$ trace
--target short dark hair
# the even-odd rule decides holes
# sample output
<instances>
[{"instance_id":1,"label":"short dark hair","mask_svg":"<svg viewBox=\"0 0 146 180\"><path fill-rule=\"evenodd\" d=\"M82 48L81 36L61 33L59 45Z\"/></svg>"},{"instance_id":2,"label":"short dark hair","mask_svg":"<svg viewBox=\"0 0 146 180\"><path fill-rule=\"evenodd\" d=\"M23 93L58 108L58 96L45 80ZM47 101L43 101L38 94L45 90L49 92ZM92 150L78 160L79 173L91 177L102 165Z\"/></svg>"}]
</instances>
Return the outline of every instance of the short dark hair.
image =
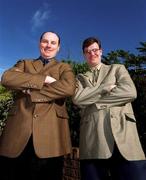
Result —
<instances>
[{"instance_id":1,"label":"short dark hair","mask_svg":"<svg viewBox=\"0 0 146 180\"><path fill-rule=\"evenodd\" d=\"M82 48L82 49L84 53L84 49L88 47L94 43L96 42L101 50L101 41L96 37L90 37L88 38L83 41Z\"/></svg>"},{"instance_id":2,"label":"short dark hair","mask_svg":"<svg viewBox=\"0 0 146 180\"><path fill-rule=\"evenodd\" d=\"M59 34L53 31L46 31L42 33L40 37L40 43L45 33L49 33L48 32L56 34L58 38L58 43L60 46L60 36L58 35Z\"/></svg>"}]
</instances>

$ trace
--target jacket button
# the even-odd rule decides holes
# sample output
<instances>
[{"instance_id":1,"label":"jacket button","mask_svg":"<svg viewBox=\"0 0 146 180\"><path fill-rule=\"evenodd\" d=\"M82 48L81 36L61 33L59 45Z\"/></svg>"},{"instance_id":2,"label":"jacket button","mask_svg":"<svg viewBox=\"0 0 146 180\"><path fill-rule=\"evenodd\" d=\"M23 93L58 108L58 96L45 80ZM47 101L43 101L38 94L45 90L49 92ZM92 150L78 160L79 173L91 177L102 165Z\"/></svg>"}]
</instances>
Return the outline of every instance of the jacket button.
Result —
<instances>
[{"instance_id":1,"label":"jacket button","mask_svg":"<svg viewBox=\"0 0 146 180\"><path fill-rule=\"evenodd\" d=\"M36 114L32 117L37 118L39 116Z\"/></svg>"}]
</instances>

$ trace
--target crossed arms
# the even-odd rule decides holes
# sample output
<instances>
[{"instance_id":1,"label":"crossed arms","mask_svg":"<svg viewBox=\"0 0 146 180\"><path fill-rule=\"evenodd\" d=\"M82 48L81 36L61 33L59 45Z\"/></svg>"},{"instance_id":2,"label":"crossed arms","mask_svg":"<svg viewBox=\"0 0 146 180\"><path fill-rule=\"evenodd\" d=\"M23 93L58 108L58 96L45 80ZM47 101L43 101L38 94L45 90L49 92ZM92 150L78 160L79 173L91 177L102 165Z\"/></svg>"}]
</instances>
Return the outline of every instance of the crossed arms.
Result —
<instances>
[{"instance_id":1,"label":"crossed arms","mask_svg":"<svg viewBox=\"0 0 146 180\"><path fill-rule=\"evenodd\" d=\"M36 73L34 74L29 72L29 68L27 67L26 66L25 61L21 61L23 62L18 63L12 68L4 72L4 73L2 77L2 84L7 88L11 90L15 90L20 92L25 93L31 97L32 102L46 102L51 101L55 99L65 98L65 97L73 95L75 88L75 82L74 75L70 66L66 63L62 63L60 68L61 69L60 76L58 80L50 76L47 76L42 73ZM59 69L56 69L56 71L59 71ZM25 69L28 68L27 70Z\"/></svg>"},{"instance_id":2,"label":"crossed arms","mask_svg":"<svg viewBox=\"0 0 146 180\"><path fill-rule=\"evenodd\" d=\"M84 87L82 82L83 82L85 77L83 75L79 75L77 78L78 88L77 86L76 92L73 98L73 102L77 105L83 107L92 104L96 103L97 107L104 106L109 107L116 106L120 106L132 101L136 98L137 95L135 86L128 72L125 67L126 66L120 65L116 66L118 67L115 66L116 69L115 74L108 74L108 76L103 80L99 86L90 86ZM116 81L114 84L112 81L112 76L116 76L115 77ZM108 77L110 77L111 75L111 78Z\"/></svg>"}]
</instances>

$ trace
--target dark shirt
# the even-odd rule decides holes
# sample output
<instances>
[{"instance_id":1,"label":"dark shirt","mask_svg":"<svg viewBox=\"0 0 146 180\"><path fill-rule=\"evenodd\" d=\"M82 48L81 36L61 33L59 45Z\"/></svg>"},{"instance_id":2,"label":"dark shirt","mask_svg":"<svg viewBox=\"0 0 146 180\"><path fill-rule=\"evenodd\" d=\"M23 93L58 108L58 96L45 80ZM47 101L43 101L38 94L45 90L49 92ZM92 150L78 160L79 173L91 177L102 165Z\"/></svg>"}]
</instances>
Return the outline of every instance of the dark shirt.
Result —
<instances>
[{"instance_id":1,"label":"dark shirt","mask_svg":"<svg viewBox=\"0 0 146 180\"><path fill-rule=\"evenodd\" d=\"M37 59L40 59L42 62L44 66L49 63L52 59L53 58L47 59L46 59L41 56Z\"/></svg>"}]
</instances>

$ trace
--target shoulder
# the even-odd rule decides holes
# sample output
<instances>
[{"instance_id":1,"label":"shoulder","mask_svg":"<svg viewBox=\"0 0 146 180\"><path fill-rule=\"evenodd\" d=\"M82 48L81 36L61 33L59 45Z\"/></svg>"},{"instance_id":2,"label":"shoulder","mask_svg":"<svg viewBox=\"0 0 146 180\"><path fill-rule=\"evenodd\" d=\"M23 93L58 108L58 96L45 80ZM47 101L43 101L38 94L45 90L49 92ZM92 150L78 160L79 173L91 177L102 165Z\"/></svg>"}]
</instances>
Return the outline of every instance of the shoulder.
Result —
<instances>
[{"instance_id":1,"label":"shoulder","mask_svg":"<svg viewBox=\"0 0 146 180\"><path fill-rule=\"evenodd\" d=\"M125 65L123 64L113 64L110 66L117 68L125 68Z\"/></svg>"},{"instance_id":2,"label":"shoulder","mask_svg":"<svg viewBox=\"0 0 146 180\"><path fill-rule=\"evenodd\" d=\"M112 70L116 71L114 70L126 69L125 65L121 64L113 64L109 65L104 65L107 66L112 72Z\"/></svg>"},{"instance_id":3,"label":"shoulder","mask_svg":"<svg viewBox=\"0 0 146 180\"><path fill-rule=\"evenodd\" d=\"M72 70L73 68L71 64L64 62L58 62L57 60L57 66L58 64L59 68L63 69L67 69Z\"/></svg>"},{"instance_id":4,"label":"shoulder","mask_svg":"<svg viewBox=\"0 0 146 180\"><path fill-rule=\"evenodd\" d=\"M36 59L19 59L14 66L16 66L22 64L28 63L34 61L36 61Z\"/></svg>"},{"instance_id":5,"label":"shoulder","mask_svg":"<svg viewBox=\"0 0 146 180\"><path fill-rule=\"evenodd\" d=\"M117 72L118 70L119 74L120 72L125 73L129 72L128 71L128 70L125 66L124 64L113 64L113 68L114 66Z\"/></svg>"},{"instance_id":6,"label":"shoulder","mask_svg":"<svg viewBox=\"0 0 146 180\"><path fill-rule=\"evenodd\" d=\"M129 74L129 72L127 68L126 69L125 65L121 64L113 64L111 70L112 71L113 70L116 74L124 76L124 75Z\"/></svg>"},{"instance_id":7,"label":"shoulder","mask_svg":"<svg viewBox=\"0 0 146 180\"><path fill-rule=\"evenodd\" d=\"M109 65L102 63L102 66L106 67L110 67L112 68L115 67L113 68L125 67L125 65L121 64L107 64Z\"/></svg>"}]
</instances>

